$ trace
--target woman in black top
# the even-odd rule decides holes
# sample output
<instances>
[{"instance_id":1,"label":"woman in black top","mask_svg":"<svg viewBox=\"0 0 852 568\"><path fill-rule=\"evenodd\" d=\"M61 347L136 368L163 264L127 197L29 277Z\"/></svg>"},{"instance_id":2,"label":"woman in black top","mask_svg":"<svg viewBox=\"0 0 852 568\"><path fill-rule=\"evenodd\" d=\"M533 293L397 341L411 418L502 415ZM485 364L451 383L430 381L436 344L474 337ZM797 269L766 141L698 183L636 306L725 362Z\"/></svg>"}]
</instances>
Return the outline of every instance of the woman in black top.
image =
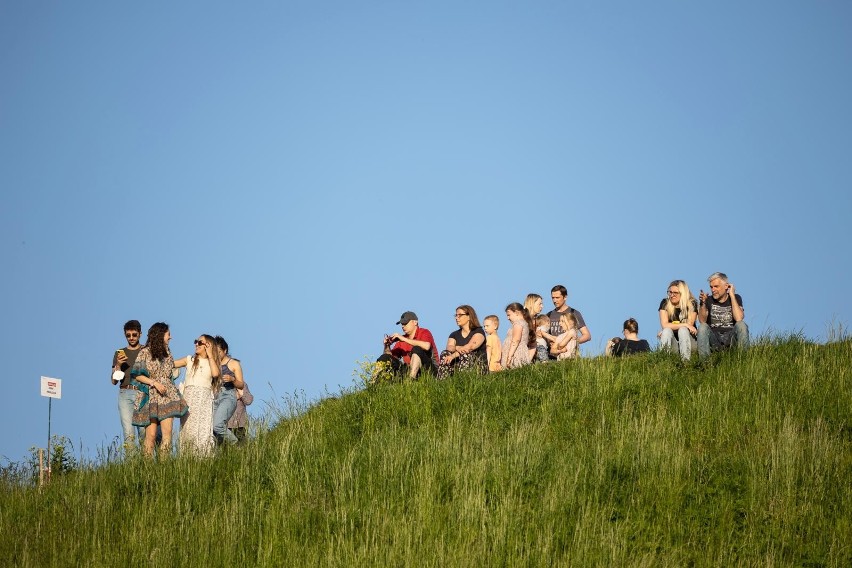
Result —
<instances>
[{"instance_id":1,"label":"woman in black top","mask_svg":"<svg viewBox=\"0 0 852 568\"><path fill-rule=\"evenodd\" d=\"M475 311L470 305L461 305L455 309L455 319L459 329L449 335L446 348L441 354L437 378L442 379L449 377L458 369L468 369L483 373L487 372L486 338Z\"/></svg>"},{"instance_id":2,"label":"woman in black top","mask_svg":"<svg viewBox=\"0 0 852 568\"><path fill-rule=\"evenodd\" d=\"M662 300L659 306L659 311L661 330L658 334L661 348L679 352L683 360L689 360L692 352L697 348L697 334L696 321L698 309L698 304L685 281L681 280L674 280L668 285L667 297Z\"/></svg>"},{"instance_id":3,"label":"woman in black top","mask_svg":"<svg viewBox=\"0 0 852 568\"><path fill-rule=\"evenodd\" d=\"M647 340L638 340L638 323L634 318L630 318L624 322L623 331L624 340L616 337L610 340L606 348L606 355L620 356L651 351Z\"/></svg>"}]
</instances>

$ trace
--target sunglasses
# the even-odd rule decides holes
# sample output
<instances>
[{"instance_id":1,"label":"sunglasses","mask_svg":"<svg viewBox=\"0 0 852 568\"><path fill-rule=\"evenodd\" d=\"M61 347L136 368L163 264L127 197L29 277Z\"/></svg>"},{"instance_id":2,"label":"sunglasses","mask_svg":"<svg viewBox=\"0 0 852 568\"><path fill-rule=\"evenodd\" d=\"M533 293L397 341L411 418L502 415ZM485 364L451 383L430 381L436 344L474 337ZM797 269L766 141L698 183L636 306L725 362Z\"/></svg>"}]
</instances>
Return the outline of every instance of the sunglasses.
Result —
<instances>
[{"instance_id":1,"label":"sunglasses","mask_svg":"<svg viewBox=\"0 0 852 568\"><path fill-rule=\"evenodd\" d=\"M134 338L140 337L138 336L141 334L137 333L127 333L126 332L125 337L129 339Z\"/></svg>"},{"instance_id":2,"label":"sunglasses","mask_svg":"<svg viewBox=\"0 0 852 568\"><path fill-rule=\"evenodd\" d=\"M194 340L194 344L197 346L207 346L205 345L207 344L202 341L198 340Z\"/></svg>"},{"instance_id":3,"label":"sunglasses","mask_svg":"<svg viewBox=\"0 0 852 568\"><path fill-rule=\"evenodd\" d=\"M456 313L455 316L457 318L469 315L466 313Z\"/></svg>"}]
</instances>

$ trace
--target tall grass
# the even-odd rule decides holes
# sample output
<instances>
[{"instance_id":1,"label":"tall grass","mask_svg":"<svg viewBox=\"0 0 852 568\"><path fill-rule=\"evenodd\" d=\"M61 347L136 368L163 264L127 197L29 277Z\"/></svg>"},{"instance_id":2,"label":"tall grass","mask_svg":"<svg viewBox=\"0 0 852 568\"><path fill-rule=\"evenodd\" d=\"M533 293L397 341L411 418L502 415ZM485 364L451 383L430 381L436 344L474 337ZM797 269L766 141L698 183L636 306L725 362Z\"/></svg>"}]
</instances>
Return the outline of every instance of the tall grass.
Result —
<instances>
[{"instance_id":1,"label":"tall grass","mask_svg":"<svg viewBox=\"0 0 852 568\"><path fill-rule=\"evenodd\" d=\"M677 357L659 353L623 359L585 359L534 366L481 378L462 374L443 382L428 380L375 387L329 399L260 433L252 443L208 460L175 459L160 463L138 460L113 463L58 479L43 489L2 487L0 558L17 566L171 566L175 565L322 566L574 566L597 565L658 566L852 566L852 344L848 340L816 346L797 337L764 339L747 352L728 352L703 365L683 365Z\"/></svg>"}]
</instances>

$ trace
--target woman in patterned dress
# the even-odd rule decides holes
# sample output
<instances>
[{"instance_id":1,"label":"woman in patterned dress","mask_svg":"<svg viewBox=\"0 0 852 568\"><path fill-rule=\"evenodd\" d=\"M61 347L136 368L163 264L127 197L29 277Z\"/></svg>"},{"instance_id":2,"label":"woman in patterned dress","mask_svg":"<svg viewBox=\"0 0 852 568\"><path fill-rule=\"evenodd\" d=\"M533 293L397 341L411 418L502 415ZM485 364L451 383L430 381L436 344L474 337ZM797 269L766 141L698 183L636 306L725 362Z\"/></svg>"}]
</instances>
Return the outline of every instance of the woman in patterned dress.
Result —
<instances>
[{"instance_id":1,"label":"woman in patterned dress","mask_svg":"<svg viewBox=\"0 0 852 568\"><path fill-rule=\"evenodd\" d=\"M186 367L183 395L189 407L189 412L182 417L179 438L179 450L181 454L185 453L206 456L212 453L214 446L214 440L212 432L214 391L218 390L221 374L215 341L212 336L204 334L194 341L195 347L195 354L175 361L175 367Z\"/></svg>"},{"instance_id":2,"label":"woman in patterned dress","mask_svg":"<svg viewBox=\"0 0 852 568\"><path fill-rule=\"evenodd\" d=\"M180 417L187 413L188 407L173 382L172 375L174 368L174 361L169 350L170 332L167 324L158 321L149 328L146 345L140 352L131 370L131 376L140 389L133 418L133 425L145 428L144 452L148 456L153 455L158 425L161 427L162 439L160 447L160 457L166 457L171 454L172 440L172 423L174 417Z\"/></svg>"}]
</instances>

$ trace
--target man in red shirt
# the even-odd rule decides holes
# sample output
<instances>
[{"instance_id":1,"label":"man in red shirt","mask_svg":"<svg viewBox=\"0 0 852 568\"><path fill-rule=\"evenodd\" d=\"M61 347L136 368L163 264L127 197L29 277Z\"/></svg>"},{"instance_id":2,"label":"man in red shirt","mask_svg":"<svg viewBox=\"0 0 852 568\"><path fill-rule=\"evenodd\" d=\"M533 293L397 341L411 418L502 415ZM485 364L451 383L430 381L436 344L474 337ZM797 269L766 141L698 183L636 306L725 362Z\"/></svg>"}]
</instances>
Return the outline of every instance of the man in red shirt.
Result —
<instances>
[{"instance_id":1,"label":"man in red shirt","mask_svg":"<svg viewBox=\"0 0 852 568\"><path fill-rule=\"evenodd\" d=\"M403 334L396 333L384 338L384 354L378 358L378 362L389 362L394 373L405 375L412 379L418 377L421 371L426 370L436 374L437 350L432 334L428 329L419 327L418 316L413 312L407 311L402 314L397 324L402 326Z\"/></svg>"}]
</instances>

